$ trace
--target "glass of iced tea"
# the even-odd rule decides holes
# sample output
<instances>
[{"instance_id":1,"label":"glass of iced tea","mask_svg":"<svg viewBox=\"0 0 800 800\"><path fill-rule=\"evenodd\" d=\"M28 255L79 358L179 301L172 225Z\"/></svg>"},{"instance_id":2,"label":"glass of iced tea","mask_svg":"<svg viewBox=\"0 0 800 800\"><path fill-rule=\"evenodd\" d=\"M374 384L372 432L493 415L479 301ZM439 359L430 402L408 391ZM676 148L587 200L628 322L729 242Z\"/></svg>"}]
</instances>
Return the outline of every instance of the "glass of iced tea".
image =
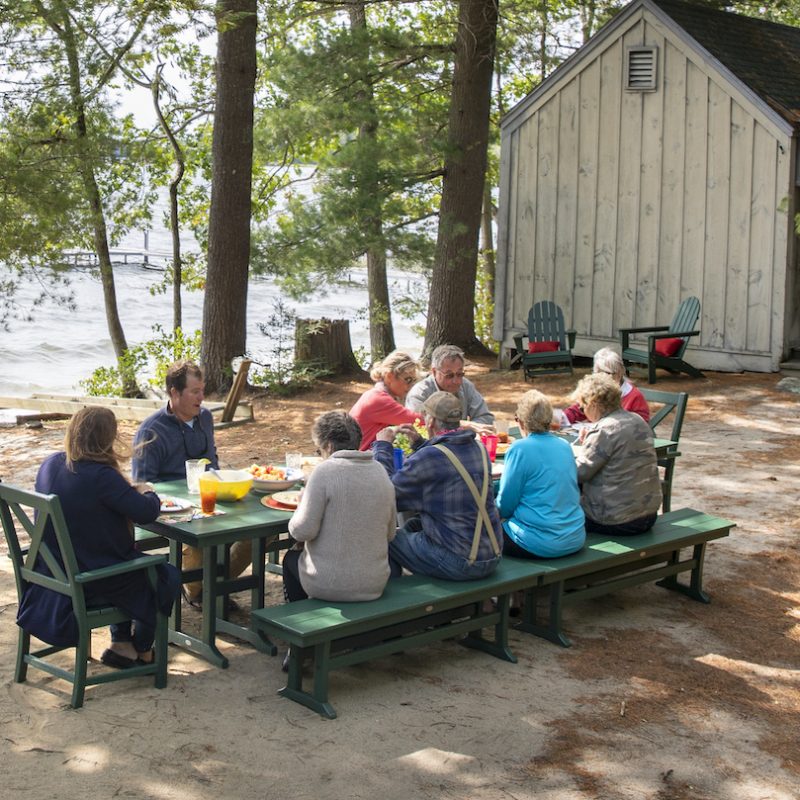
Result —
<instances>
[{"instance_id":1,"label":"glass of iced tea","mask_svg":"<svg viewBox=\"0 0 800 800\"><path fill-rule=\"evenodd\" d=\"M199 479L199 486L201 505L201 509L204 514L213 514L215 510L218 480L215 476L208 474L202 474Z\"/></svg>"}]
</instances>

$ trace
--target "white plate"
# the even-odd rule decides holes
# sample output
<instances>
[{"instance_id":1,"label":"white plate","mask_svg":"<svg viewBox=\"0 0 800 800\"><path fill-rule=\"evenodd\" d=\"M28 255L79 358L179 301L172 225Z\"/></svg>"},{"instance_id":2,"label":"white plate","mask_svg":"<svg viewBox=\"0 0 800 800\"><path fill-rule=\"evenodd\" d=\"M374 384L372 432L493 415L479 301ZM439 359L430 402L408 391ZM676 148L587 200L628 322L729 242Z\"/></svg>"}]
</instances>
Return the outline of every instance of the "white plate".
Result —
<instances>
[{"instance_id":1,"label":"white plate","mask_svg":"<svg viewBox=\"0 0 800 800\"><path fill-rule=\"evenodd\" d=\"M286 506L296 508L299 502L300 493L299 489L294 491L284 491L278 492L272 495L272 500Z\"/></svg>"},{"instance_id":2,"label":"white plate","mask_svg":"<svg viewBox=\"0 0 800 800\"><path fill-rule=\"evenodd\" d=\"M190 501L179 498L165 496L167 497L161 497L161 507L160 512L161 514L182 512L190 509L194 506Z\"/></svg>"},{"instance_id":3,"label":"white plate","mask_svg":"<svg viewBox=\"0 0 800 800\"><path fill-rule=\"evenodd\" d=\"M491 464L491 474L492 478L496 480L500 478L503 472L504 468L504 464L495 462Z\"/></svg>"}]
</instances>

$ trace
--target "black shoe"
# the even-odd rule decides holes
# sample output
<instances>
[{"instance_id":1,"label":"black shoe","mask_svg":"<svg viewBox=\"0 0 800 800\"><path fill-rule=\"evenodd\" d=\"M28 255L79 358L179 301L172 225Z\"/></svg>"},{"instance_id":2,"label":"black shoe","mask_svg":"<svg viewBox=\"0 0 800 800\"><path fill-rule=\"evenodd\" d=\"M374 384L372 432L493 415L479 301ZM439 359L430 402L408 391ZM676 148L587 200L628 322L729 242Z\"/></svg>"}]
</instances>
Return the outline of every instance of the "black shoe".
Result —
<instances>
[{"instance_id":1,"label":"black shoe","mask_svg":"<svg viewBox=\"0 0 800 800\"><path fill-rule=\"evenodd\" d=\"M102 654L100 659L103 664L110 667L118 669L129 669L140 665L137 659L132 659L121 654L111 649L106 649Z\"/></svg>"},{"instance_id":2,"label":"black shoe","mask_svg":"<svg viewBox=\"0 0 800 800\"><path fill-rule=\"evenodd\" d=\"M203 606L201 595L193 598L189 596L184 587L182 587L181 590L182 597L187 604L198 611L202 612ZM227 612L234 612L240 610L240 605L232 598L228 596L227 605Z\"/></svg>"}]
</instances>

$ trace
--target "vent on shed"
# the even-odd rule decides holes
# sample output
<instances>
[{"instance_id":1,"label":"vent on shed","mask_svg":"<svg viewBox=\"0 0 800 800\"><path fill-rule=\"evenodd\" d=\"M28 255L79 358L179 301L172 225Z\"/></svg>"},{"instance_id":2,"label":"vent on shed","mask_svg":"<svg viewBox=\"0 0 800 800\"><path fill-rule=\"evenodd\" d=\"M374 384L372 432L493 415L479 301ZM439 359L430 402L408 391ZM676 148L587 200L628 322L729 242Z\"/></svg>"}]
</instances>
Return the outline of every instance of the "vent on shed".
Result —
<instances>
[{"instance_id":1,"label":"vent on shed","mask_svg":"<svg viewBox=\"0 0 800 800\"><path fill-rule=\"evenodd\" d=\"M625 72L625 88L630 91L652 91L656 89L657 67L657 48L653 46L628 47Z\"/></svg>"}]
</instances>

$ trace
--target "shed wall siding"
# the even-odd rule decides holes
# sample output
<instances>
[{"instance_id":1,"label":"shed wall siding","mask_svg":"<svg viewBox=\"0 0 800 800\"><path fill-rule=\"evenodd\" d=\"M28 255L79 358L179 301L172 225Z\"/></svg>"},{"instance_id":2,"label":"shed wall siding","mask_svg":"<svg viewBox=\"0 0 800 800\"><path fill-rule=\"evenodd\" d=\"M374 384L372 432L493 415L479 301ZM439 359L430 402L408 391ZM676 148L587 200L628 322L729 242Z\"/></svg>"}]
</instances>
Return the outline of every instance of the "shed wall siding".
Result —
<instances>
[{"instance_id":1,"label":"shed wall siding","mask_svg":"<svg viewBox=\"0 0 800 800\"><path fill-rule=\"evenodd\" d=\"M598 344L615 338L620 327L668 323L681 298L696 294L702 302L701 337L695 345L698 366L730 368L737 361L750 368L776 369L782 345L788 216L778 210L791 185L790 140L752 107L752 103L659 22L645 13L566 76L503 136L503 149L511 148L513 165L501 190L501 203L508 203L504 334L523 327L533 301L552 298L564 308L567 323L579 332L578 352L589 354ZM644 43L658 47L658 91L623 92L623 66L626 46Z\"/></svg>"}]
</instances>

